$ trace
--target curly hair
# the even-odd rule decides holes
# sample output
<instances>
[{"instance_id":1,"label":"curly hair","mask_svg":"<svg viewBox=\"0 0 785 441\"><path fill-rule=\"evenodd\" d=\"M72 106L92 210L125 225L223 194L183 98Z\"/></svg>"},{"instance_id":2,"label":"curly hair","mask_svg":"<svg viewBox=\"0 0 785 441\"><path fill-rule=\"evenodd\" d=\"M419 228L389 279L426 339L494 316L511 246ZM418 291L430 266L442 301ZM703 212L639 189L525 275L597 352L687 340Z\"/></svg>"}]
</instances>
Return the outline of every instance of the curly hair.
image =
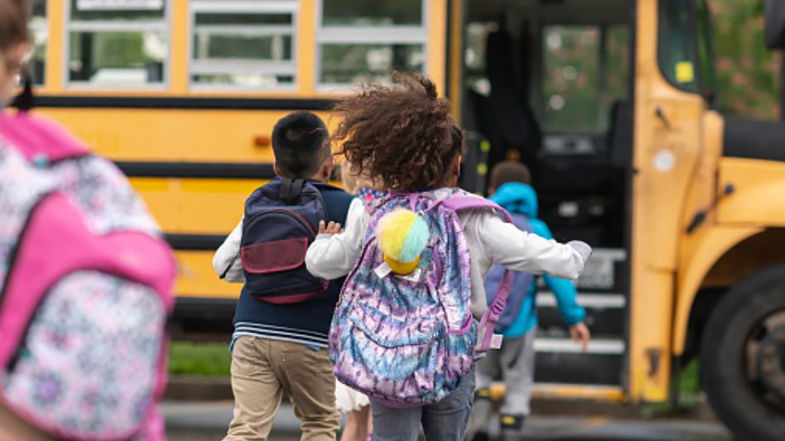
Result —
<instances>
[{"instance_id":1,"label":"curly hair","mask_svg":"<svg viewBox=\"0 0 785 441\"><path fill-rule=\"evenodd\" d=\"M390 86L368 85L360 92L339 102L334 109L342 119L331 139L339 146L339 154L343 154L359 174L366 175L382 183L387 190L410 192L441 186L447 177L450 165L456 156L462 153L463 133L456 125L450 113L450 105L447 100L438 98L435 84L421 75L401 74L395 73L393 78L397 84Z\"/></svg>"}]
</instances>

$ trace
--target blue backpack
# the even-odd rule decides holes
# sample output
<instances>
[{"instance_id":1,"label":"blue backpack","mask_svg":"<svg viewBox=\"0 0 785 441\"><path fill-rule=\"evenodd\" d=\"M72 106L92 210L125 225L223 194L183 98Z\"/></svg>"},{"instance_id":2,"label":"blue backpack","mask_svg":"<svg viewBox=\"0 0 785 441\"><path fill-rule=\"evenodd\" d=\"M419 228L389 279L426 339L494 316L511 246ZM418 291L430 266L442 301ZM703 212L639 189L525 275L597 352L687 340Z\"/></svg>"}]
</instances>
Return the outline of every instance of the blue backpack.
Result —
<instances>
[{"instance_id":1,"label":"blue backpack","mask_svg":"<svg viewBox=\"0 0 785 441\"><path fill-rule=\"evenodd\" d=\"M512 286L506 307L500 317L496 329L497 332L502 332L511 326L518 316L524 301L530 290L531 285L534 283L535 278L532 274L523 272L514 272ZM505 274L506 270L502 265L494 265L486 276L485 283L485 287L488 305L491 305L494 301L495 294ZM512 219L517 228L525 232L532 233L533 230L527 216L516 213L511 213Z\"/></svg>"},{"instance_id":2,"label":"blue backpack","mask_svg":"<svg viewBox=\"0 0 785 441\"><path fill-rule=\"evenodd\" d=\"M278 304L298 303L321 295L328 287L328 281L311 276L306 269L304 261L308 247L315 239L320 221L326 219L326 208L322 195L317 186L331 187L325 184L299 179L295 180L279 177L258 189L246 200L241 243L240 256L248 292L257 300Z\"/></svg>"}]
</instances>

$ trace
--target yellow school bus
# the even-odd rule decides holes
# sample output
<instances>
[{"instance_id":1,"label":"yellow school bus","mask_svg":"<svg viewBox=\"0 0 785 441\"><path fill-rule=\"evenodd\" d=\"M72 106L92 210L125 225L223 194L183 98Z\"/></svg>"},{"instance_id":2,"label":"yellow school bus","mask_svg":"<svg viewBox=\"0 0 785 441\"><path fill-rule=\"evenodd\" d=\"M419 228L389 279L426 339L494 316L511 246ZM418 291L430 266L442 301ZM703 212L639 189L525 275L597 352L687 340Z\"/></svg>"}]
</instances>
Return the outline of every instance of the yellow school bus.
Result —
<instances>
[{"instance_id":1,"label":"yellow school bus","mask_svg":"<svg viewBox=\"0 0 785 441\"><path fill-rule=\"evenodd\" d=\"M785 172L785 128L777 124L723 116L714 109L716 94L710 15L705 0L119 0L33 0L36 50L32 62L39 111L59 120L120 166L146 200L177 252L180 267L176 320L184 327L204 331L227 328L238 287L220 282L211 270L211 253L240 219L245 196L272 176L270 134L274 122L289 111L304 109L326 113L334 99L369 81L389 81L391 70L424 72L445 92L470 136L462 185L482 193L489 166L507 157L520 158L530 166L541 201L541 215L560 240L584 239L597 249L578 288L595 338L585 354L569 341L552 295L539 295L540 327L537 342L537 394L637 402L664 402L678 393L673 380L688 359L699 356L703 384L718 415L743 439L771 441L785 433ZM773 13L769 24L783 25Z\"/></svg>"}]
</instances>

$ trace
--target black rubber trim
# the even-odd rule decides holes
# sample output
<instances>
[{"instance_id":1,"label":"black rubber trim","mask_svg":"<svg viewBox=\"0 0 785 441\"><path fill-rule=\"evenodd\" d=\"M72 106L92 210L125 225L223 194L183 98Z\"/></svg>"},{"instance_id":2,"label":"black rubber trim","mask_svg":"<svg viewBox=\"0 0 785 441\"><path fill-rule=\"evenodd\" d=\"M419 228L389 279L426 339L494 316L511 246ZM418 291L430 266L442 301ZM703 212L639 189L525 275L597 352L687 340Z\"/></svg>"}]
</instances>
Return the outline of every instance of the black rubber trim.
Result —
<instances>
[{"instance_id":1,"label":"black rubber trim","mask_svg":"<svg viewBox=\"0 0 785 441\"><path fill-rule=\"evenodd\" d=\"M233 320L236 298L184 297L177 296L175 300L175 305L171 321L175 330L172 334L179 339L191 339L195 336L195 340L203 341L205 336L211 336L214 340L217 336L219 341L225 342L229 340L233 329Z\"/></svg>"},{"instance_id":2,"label":"black rubber trim","mask_svg":"<svg viewBox=\"0 0 785 441\"><path fill-rule=\"evenodd\" d=\"M275 175L272 164L268 163L211 163L189 162L138 162L116 161L115 163L123 173L130 177L159 177L182 178L211 178L234 179L273 179Z\"/></svg>"},{"instance_id":3,"label":"black rubber trim","mask_svg":"<svg viewBox=\"0 0 785 441\"><path fill-rule=\"evenodd\" d=\"M178 296L175 300L175 311L181 314L195 316L204 315L205 311L233 311L235 306L236 298L194 297L182 297Z\"/></svg>"},{"instance_id":4,"label":"black rubber trim","mask_svg":"<svg viewBox=\"0 0 785 441\"><path fill-rule=\"evenodd\" d=\"M785 161L785 123L750 119L740 117L726 116L724 128L724 156L777 161Z\"/></svg>"},{"instance_id":5,"label":"black rubber trim","mask_svg":"<svg viewBox=\"0 0 785 441\"><path fill-rule=\"evenodd\" d=\"M166 234L165 238L172 248L179 250L187 250L202 251L206 250L213 251L217 249L223 242L227 236L223 235L193 234Z\"/></svg>"},{"instance_id":6,"label":"black rubber trim","mask_svg":"<svg viewBox=\"0 0 785 441\"><path fill-rule=\"evenodd\" d=\"M623 385L623 370L624 356L620 354L590 354L538 352L535 359L535 382L548 383L595 385Z\"/></svg>"},{"instance_id":7,"label":"black rubber trim","mask_svg":"<svg viewBox=\"0 0 785 441\"><path fill-rule=\"evenodd\" d=\"M221 109L244 110L329 110L334 104L336 100L326 99L272 98L219 98L197 97L140 97L104 96L34 96L33 107L66 108L123 108L146 109Z\"/></svg>"},{"instance_id":8,"label":"black rubber trim","mask_svg":"<svg viewBox=\"0 0 785 441\"><path fill-rule=\"evenodd\" d=\"M593 337L625 339L625 322L627 314L626 307L622 308L613 308L609 307L599 308L585 307L586 313L585 323L589 325ZM538 320L538 328L540 333L556 332L565 329L565 324L557 308L549 306L541 306L537 308Z\"/></svg>"}]
</instances>

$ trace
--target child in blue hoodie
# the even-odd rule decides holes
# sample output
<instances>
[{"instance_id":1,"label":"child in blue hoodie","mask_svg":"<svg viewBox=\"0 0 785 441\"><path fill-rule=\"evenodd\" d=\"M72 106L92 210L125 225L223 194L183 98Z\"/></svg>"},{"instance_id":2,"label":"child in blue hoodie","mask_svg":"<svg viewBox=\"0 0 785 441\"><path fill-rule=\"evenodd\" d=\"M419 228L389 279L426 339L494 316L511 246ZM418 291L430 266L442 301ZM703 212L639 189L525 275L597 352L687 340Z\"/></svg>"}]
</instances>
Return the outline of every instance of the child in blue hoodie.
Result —
<instances>
[{"instance_id":1,"label":"child in blue hoodie","mask_svg":"<svg viewBox=\"0 0 785 441\"><path fill-rule=\"evenodd\" d=\"M534 372L534 343L537 324L536 298L537 286L535 278L525 273L516 273L508 304L500 320L497 331L504 335L502 349L488 352L487 357L480 361L477 368L476 381L477 392L470 433L474 433L473 441L483 441L488 439L488 424L492 407L489 387L494 379L500 376L504 379L506 393L501 409L501 429L502 439L519 439L525 418L529 413L529 403L532 391ZM537 218L538 204L537 194L530 184L530 172L526 166L516 161L505 161L496 165L492 171L489 188L490 199L508 210L519 228L548 239L554 238L547 225ZM585 311L576 301L576 287L571 281L543 275L544 282L556 297L560 314L569 327L571 338L580 342L585 351L590 337L590 332L584 323ZM486 293L494 293L503 273L502 268L492 268L486 279Z\"/></svg>"}]
</instances>

